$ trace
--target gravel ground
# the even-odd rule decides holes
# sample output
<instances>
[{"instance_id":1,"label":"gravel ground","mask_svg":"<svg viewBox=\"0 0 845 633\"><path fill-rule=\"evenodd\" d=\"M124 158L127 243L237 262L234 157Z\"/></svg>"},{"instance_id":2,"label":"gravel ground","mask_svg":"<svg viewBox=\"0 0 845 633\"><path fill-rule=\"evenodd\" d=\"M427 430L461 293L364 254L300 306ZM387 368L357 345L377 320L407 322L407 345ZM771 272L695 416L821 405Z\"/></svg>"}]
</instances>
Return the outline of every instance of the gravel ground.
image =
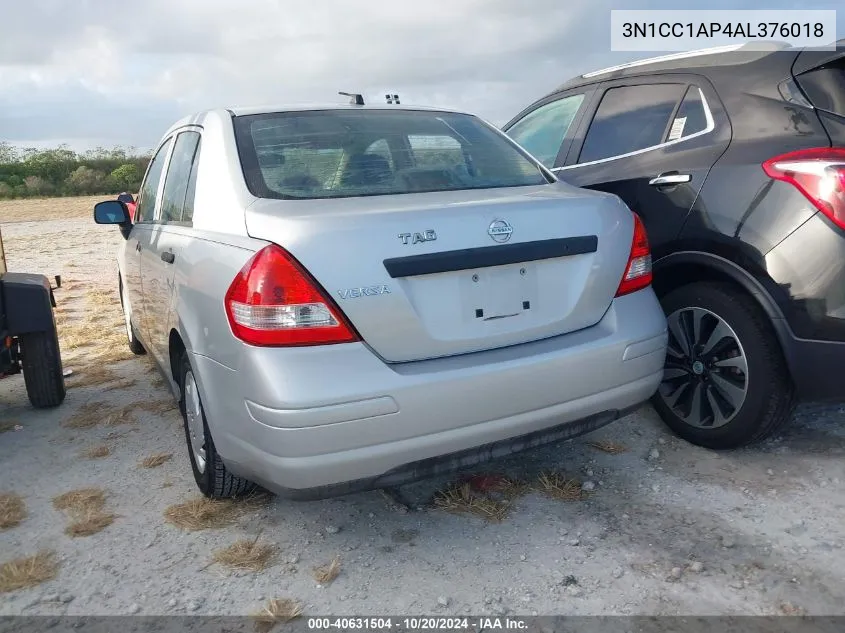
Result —
<instances>
[{"instance_id":1,"label":"gravel ground","mask_svg":"<svg viewBox=\"0 0 845 633\"><path fill-rule=\"evenodd\" d=\"M0 614L249 614L273 597L299 600L306 614L380 614L397 613L710 615L715 614L843 614L845 474L845 407L803 406L783 435L754 448L719 454L689 445L669 434L649 406L592 435L489 465L486 470L529 481L543 470L560 470L582 481L590 493L579 501L559 501L534 492L518 497L503 522L491 523L474 516L451 514L431 506L432 495L449 481L428 481L401 489L391 499L376 491L316 503L278 500L244 513L229 527L189 532L165 522L165 508L196 497L178 412L141 410L136 404L164 402L170 395L144 358L133 358L113 366L126 385L106 391L106 385L70 387L65 403L57 409L38 413L28 406L21 376L0 381L0 464L0 492L14 492L23 497L29 515L17 526L0 531L0 563L45 549L55 550L60 566L56 577L35 587L1 594ZM101 288L112 292L118 232L80 219L8 223L2 228L11 269L63 275L69 287L57 296L72 321L85 318L87 290ZM73 538L64 534L67 518L51 504L54 496L90 485L107 490L107 509L117 515L114 523L94 535ZM212 553L242 538L259 539L279 548L270 566L261 572L231 572L212 562ZM97 370L90 347L64 351L66 364L80 381ZM83 429L62 427L84 404L102 402L103 424ZM312 569L340 557L340 575L326 586L316 583ZM127 423L109 427L106 406L116 404L136 409ZM140 468L137 461L156 452L174 456L157 468ZM98 459L82 459L79 452L104 442L111 454ZM589 445L599 440L614 442L626 450L613 455Z\"/></svg>"}]
</instances>

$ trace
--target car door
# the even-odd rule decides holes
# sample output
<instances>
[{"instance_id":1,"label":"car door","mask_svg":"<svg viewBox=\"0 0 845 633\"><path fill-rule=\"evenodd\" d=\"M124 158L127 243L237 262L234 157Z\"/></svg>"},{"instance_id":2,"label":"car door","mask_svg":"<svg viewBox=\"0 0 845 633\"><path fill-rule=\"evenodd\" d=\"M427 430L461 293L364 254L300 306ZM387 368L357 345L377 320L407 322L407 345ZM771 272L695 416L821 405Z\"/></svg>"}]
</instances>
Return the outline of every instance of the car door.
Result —
<instances>
[{"instance_id":1,"label":"car door","mask_svg":"<svg viewBox=\"0 0 845 633\"><path fill-rule=\"evenodd\" d=\"M671 74L653 77L611 81L601 84L594 110L585 115L569 146L563 165L553 170L559 177L573 185L605 191L618 195L629 207L643 218L656 260L667 253L671 243L679 234L709 171L728 146L731 136L730 125L715 91L704 77Z\"/></svg>"},{"instance_id":2,"label":"car door","mask_svg":"<svg viewBox=\"0 0 845 633\"><path fill-rule=\"evenodd\" d=\"M165 365L168 358L169 338L177 259L183 254L190 239L190 229L193 205L192 178L201 137L199 128L191 127L178 132L166 169L157 219L151 231L151 240L141 264L142 282L146 297L146 311L151 352ZM187 193L191 193L190 200L186 206Z\"/></svg>"},{"instance_id":3,"label":"car door","mask_svg":"<svg viewBox=\"0 0 845 633\"><path fill-rule=\"evenodd\" d=\"M573 137L572 132L578 128L581 120L590 107L596 91L592 86L556 94L547 97L529 107L504 126L503 131L549 169L563 164Z\"/></svg>"},{"instance_id":4,"label":"car door","mask_svg":"<svg viewBox=\"0 0 845 633\"><path fill-rule=\"evenodd\" d=\"M141 261L144 250L149 248L151 237L151 230L154 225L159 189L164 166L170 147L171 140L169 137L159 148L149 165L139 193L133 227L125 248L125 259L123 271L123 290L128 298L129 310L135 330L143 343L147 343L149 339L145 313L145 300L141 272Z\"/></svg>"}]
</instances>

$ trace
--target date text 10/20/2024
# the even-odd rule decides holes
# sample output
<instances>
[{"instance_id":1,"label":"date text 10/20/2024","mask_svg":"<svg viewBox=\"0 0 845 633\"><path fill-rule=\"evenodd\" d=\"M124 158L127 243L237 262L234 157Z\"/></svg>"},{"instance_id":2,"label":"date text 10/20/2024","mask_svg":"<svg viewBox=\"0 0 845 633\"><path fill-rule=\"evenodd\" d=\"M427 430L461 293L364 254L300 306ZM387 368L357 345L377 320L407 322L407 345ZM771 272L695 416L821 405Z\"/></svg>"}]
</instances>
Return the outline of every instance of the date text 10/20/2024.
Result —
<instances>
[{"instance_id":1,"label":"date text 10/20/2024","mask_svg":"<svg viewBox=\"0 0 845 633\"><path fill-rule=\"evenodd\" d=\"M307 618L307 626L309 630L354 630L377 631L414 631L418 630L433 631L469 631L492 630L523 630L528 628L527 622L524 618L504 617L479 617L473 618L463 617L372 617L328 617L324 618Z\"/></svg>"}]
</instances>

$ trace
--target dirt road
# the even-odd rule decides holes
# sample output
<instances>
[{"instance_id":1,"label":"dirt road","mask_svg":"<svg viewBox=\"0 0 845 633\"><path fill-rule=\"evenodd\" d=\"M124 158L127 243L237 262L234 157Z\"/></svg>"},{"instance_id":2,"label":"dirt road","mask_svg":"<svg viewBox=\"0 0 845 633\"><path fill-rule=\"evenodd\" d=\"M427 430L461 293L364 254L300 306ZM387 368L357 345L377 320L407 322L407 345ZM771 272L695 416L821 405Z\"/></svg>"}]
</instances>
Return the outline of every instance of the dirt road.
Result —
<instances>
[{"instance_id":1,"label":"dirt road","mask_svg":"<svg viewBox=\"0 0 845 633\"><path fill-rule=\"evenodd\" d=\"M220 507L187 517L195 526L206 522L219 527L192 531L172 524L186 521L185 508L167 508L196 498L180 420L165 387L146 359L125 355L114 283L118 232L83 219L4 223L3 231L10 268L62 275L67 284L58 296L65 366L74 369L66 402L56 410L37 413L28 406L20 376L0 381L0 493L16 493L25 505L25 518L0 531L0 564L42 552L43 583L0 593L0 614L249 614L276 597L299 602L305 614L469 613L487 614L845 614L845 489L845 408L804 406L782 436L755 448L719 454L688 445L667 432L649 406L607 428L573 442L492 464L485 470L530 484L475 508L504 515L498 523L470 514L453 514L431 502L450 482L430 481L400 490L402 505L376 491L322 502L256 501L244 508ZM60 494L93 487L103 494L80 514L53 499ZM0 589L15 585L14 568L0 567ZM256 546L247 552L219 552L242 538ZM314 570L338 557L337 564L318 582ZM29 216L0 206L0 220ZM230 570L225 563L234 561L264 570ZM559 472L560 481L538 478L543 473Z\"/></svg>"}]
</instances>

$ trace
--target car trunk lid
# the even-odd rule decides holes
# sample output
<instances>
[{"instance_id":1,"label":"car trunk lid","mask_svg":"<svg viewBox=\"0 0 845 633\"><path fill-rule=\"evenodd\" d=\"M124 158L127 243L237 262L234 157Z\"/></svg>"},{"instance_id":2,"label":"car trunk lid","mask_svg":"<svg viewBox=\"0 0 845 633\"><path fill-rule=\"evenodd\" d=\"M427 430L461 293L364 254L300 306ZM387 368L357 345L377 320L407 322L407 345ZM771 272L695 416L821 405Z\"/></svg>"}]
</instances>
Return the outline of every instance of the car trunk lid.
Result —
<instances>
[{"instance_id":1,"label":"car trunk lid","mask_svg":"<svg viewBox=\"0 0 845 633\"><path fill-rule=\"evenodd\" d=\"M250 236L278 244L292 254L326 290L369 346L386 362L402 362L468 353L543 339L592 326L602 318L613 299L628 260L633 230L633 215L618 198L557 183L543 186L302 201L260 199L246 210L246 225Z\"/></svg>"}]
</instances>

